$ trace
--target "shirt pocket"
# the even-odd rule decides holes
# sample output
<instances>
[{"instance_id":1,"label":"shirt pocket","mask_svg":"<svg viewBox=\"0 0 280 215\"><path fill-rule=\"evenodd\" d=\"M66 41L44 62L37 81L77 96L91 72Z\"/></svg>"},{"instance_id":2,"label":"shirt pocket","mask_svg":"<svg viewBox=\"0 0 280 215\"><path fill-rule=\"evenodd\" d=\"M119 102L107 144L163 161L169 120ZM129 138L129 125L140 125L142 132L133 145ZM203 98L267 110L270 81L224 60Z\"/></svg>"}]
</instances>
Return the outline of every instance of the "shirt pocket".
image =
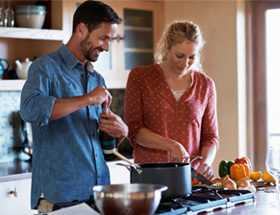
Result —
<instances>
[{"instance_id":1,"label":"shirt pocket","mask_svg":"<svg viewBox=\"0 0 280 215\"><path fill-rule=\"evenodd\" d=\"M65 98L77 96L79 96L83 95L82 88L82 87L77 84L76 84L69 82L56 81L54 85L54 96Z\"/></svg>"}]
</instances>

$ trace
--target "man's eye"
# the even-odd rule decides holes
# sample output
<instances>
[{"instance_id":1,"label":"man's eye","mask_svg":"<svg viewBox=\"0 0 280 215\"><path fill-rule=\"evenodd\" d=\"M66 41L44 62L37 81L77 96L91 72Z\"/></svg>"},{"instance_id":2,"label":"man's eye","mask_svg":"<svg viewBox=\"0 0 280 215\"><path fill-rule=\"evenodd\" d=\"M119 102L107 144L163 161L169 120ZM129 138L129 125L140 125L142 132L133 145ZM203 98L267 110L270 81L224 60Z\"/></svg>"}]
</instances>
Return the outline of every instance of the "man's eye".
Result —
<instances>
[{"instance_id":1,"label":"man's eye","mask_svg":"<svg viewBox=\"0 0 280 215\"><path fill-rule=\"evenodd\" d=\"M189 59L194 60L195 60L196 57L194 56L190 56Z\"/></svg>"}]
</instances>

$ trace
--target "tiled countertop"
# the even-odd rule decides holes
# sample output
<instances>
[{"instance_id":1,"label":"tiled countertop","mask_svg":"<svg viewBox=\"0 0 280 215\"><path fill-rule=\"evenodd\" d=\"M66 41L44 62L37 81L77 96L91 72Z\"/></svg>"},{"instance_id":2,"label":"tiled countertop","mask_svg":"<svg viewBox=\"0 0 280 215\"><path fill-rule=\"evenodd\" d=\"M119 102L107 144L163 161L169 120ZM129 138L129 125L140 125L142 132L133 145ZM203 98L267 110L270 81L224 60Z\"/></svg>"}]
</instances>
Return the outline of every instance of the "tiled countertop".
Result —
<instances>
[{"instance_id":1,"label":"tiled countertop","mask_svg":"<svg viewBox=\"0 0 280 215\"><path fill-rule=\"evenodd\" d=\"M23 161L16 161L12 162L6 162L0 163L0 182L1 182L12 180L18 180L31 177L31 162Z\"/></svg>"}]
</instances>

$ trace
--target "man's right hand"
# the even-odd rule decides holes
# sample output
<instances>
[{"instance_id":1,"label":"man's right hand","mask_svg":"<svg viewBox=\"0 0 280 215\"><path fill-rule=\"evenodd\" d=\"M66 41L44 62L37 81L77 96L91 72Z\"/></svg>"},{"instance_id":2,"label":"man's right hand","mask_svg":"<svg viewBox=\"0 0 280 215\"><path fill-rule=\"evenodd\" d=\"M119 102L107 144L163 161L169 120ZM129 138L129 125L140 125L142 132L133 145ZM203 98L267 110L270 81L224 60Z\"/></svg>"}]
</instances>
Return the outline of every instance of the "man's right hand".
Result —
<instances>
[{"instance_id":1,"label":"man's right hand","mask_svg":"<svg viewBox=\"0 0 280 215\"><path fill-rule=\"evenodd\" d=\"M103 104L103 108L109 108L109 107L111 103L112 97L108 90L103 86L99 86L97 87L89 93L86 95L89 97L91 105Z\"/></svg>"}]
</instances>

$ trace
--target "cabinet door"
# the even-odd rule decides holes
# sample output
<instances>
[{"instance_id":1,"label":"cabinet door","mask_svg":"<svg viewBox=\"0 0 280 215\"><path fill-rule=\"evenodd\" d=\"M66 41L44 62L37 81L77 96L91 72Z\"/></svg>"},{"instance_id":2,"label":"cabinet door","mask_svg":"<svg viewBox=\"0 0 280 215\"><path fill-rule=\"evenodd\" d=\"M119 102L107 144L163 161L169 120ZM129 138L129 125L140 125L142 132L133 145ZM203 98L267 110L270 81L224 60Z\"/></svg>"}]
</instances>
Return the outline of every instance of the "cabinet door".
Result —
<instances>
[{"instance_id":1,"label":"cabinet door","mask_svg":"<svg viewBox=\"0 0 280 215\"><path fill-rule=\"evenodd\" d=\"M128 76L131 69L136 66L141 65L153 64L154 46L155 48L158 41L164 25L163 18L163 2L151 2L129 1L104 1L114 9L123 20L123 21L119 26L118 24L116 39L111 42L111 49L110 53L102 53L95 65L95 69L102 74L105 79L106 83L109 88L125 88Z\"/></svg>"},{"instance_id":2,"label":"cabinet door","mask_svg":"<svg viewBox=\"0 0 280 215\"><path fill-rule=\"evenodd\" d=\"M28 215L32 214L30 203L31 184L31 180L29 177L28 179L24 179L20 180L3 182L0 183L0 214L7 215L14 215L18 214L23 215Z\"/></svg>"}]
</instances>

